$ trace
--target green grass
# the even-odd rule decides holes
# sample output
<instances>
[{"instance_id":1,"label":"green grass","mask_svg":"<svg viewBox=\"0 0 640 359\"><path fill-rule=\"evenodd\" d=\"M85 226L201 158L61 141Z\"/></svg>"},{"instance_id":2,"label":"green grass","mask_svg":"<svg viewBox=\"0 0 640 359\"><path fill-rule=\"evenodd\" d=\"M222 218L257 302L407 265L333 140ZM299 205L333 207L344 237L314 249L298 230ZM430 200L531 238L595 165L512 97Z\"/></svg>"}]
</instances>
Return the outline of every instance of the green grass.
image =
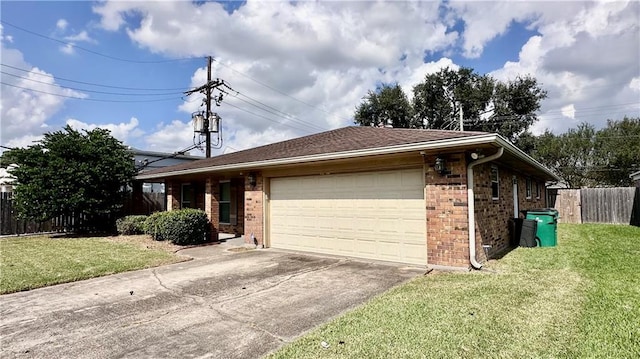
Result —
<instances>
[{"instance_id":1,"label":"green grass","mask_svg":"<svg viewBox=\"0 0 640 359\"><path fill-rule=\"evenodd\" d=\"M640 357L640 273L640 228L614 225L560 225L558 248L518 248L499 260L489 263L486 271L470 273L438 273L417 278L382 295L302 337L273 354L270 358L635 358ZM328 350L321 347L322 340L330 344Z\"/></svg>"},{"instance_id":2,"label":"green grass","mask_svg":"<svg viewBox=\"0 0 640 359\"><path fill-rule=\"evenodd\" d=\"M147 249L134 243L121 243L112 241L107 238L61 238L55 239L44 236L22 237L0 239L0 290L2 294L32 289L55 284L75 281L100 276L177 262L184 259L161 249Z\"/></svg>"}]
</instances>

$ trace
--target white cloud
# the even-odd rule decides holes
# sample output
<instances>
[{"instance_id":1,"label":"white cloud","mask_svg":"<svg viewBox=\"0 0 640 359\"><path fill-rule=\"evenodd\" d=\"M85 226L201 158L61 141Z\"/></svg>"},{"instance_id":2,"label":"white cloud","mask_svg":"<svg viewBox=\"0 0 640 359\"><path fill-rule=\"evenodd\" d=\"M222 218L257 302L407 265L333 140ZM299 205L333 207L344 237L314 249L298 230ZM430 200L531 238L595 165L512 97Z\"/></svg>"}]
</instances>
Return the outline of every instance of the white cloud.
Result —
<instances>
[{"instance_id":1,"label":"white cloud","mask_svg":"<svg viewBox=\"0 0 640 359\"><path fill-rule=\"evenodd\" d=\"M112 136L124 143L128 143L130 139L134 139L140 137L145 132L138 128L139 122L137 118L133 117L127 123L123 122L116 124L108 123L110 124L91 124L80 121L76 119L67 119L66 124L77 130L92 130L96 128L101 128L109 130Z\"/></svg>"},{"instance_id":2,"label":"white cloud","mask_svg":"<svg viewBox=\"0 0 640 359\"><path fill-rule=\"evenodd\" d=\"M532 74L550 94L541 110L541 120L533 129L538 132L546 128L562 131L584 120L598 124L624 114L638 115L638 92L640 88L640 34L637 16L640 6L637 2L467 2L453 0L447 3L427 2L278 2L248 1L230 14L219 3L106 1L93 6L103 30L126 32L135 44L152 52L172 56L191 56L216 55L213 76L225 79L240 95L230 92L219 107L214 107L224 120L224 150L240 149L351 124L354 109L366 93L382 82L397 82L408 92L428 74L447 66L458 67L451 59L458 51L470 58L483 56L488 43L509 33L517 23L535 33L520 50L518 58L493 71L492 75L502 80L514 79L517 75ZM50 116L62 106L65 100L2 87L3 140L39 134ZM147 131L145 139L133 135L142 128L132 120L108 125L124 139L144 143L153 150L174 152L194 143L191 122L175 120ZM14 49L4 49L9 37L3 37L3 63L12 58L16 67L31 68ZM201 97L198 93L179 107L186 114L201 109ZM68 42L96 41L85 31L64 37ZM193 73L192 86L201 85L206 77L204 66ZM56 24L59 31L68 31L68 22L61 20ZM11 107L14 112L6 130L4 122ZM424 57L434 58L437 53L449 54L425 63ZM461 32L451 31L455 23L463 24ZM72 119L77 126L98 126ZM65 46L62 51L73 54L73 47Z\"/></svg>"},{"instance_id":3,"label":"white cloud","mask_svg":"<svg viewBox=\"0 0 640 359\"><path fill-rule=\"evenodd\" d=\"M561 112L563 116L568 117L572 119L575 119L575 108L573 104L571 104L561 108Z\"/></svg>"},{"instance_id":4,"label":"white cloud","mask_svg":"<svg viewBox=\"0 0 640 359\"><path fill-rule=\"evenodd\" d=\"M45 71L32 66L25 61L21 52L13 48L7 47L3 41L0 49L3 64L24 69L30 69L29 73L15 73L21 77L10 76L2 74L0 78L4 83L1 88L2 95L0 99L0 117L2 121L2 130L0 134L0 141L10 147L31 145L33 140L40 139L47 121L61 109L67 99L60 96L69 96L82 98L87 96L77 91L61 88L55 81L54 77ZM4 71L11 72L7 68L3 68Z\"/></svg>"},{"instance_id":5,"label":"white cloud","mask_svg":"<svg viewBox=\"0 0 640 359\"><path fill-rule=\"evenodd\" d=\"M148 149L153 151L168 152L174 152L182 150L193 144L193 128L190 121L185 122L178 120L174 120L167 124L162 123L158 125L155 131L145 137L144 141Z\"/></svg>"},{"instance_id":6,"label":"white cloud","mask_svg":"<svg viewBox=\"0 0 640 359\"><path fill-rule=\"evenodd\" d=\"M629 88L635 91L640 92L640 77L635 77L628 83Z\"/></svg>"},{"instance_id":7,"label":"white cloud","mask_svg":"<svg viewBox=\"0 0 640 359\"><path fill-rule=\"evenodd\" d=\"M64 45L59 47L60 51L66 54L70 55L75 53L74 44L70 43L68 43Z\"/></svg>"},{"instance_id":8,"label":"white cloud","mask_svg":"<svg viewBox=\"0 0 640 359\"><path fill-rule=\"evenodd\" d=\"M28 147L42 140L44 136L42 135L23 135L25 136L15 137L6 142L6 147L15 148L21 148Z\"/></svg>"},{"instance_id":9,"label":"white cloud","mask_svg":"<svg viewBox=\"0 0 640 359\"><path fill-rule=\"evenodd\" d=\"M625 115L640 116L638 94L633 89L629 79L640 77L640 25L637 21L640 4L636 2L567 3L574 13L567 14L565 9L556 9L559 13L553 13L545 6L545 12L534 22L535 28L540 35L532 37L521 49L518 61L505 63L504 67L491 73L498 78L505 80L524 74L532 74L548 92L548 98L543 103L539 122L534 125L533 132L540 133L546 129L559 133L582 122L589 122L597 128L604 126L607 119L619 119ZM571 115L572 121L565 121L567 115ZM571 103L573 108L569 110L566 103ZM547 3L553 8L555 4Z\"/></svg>"},{"instance_id":10,"label":"white cloud","mask_svg":"<svg viewBox=\"0 0 640 359\"><path fill-rule=\"evenodd\" d=\"M423 65L424 54L447 48L457 40L457 35L438 20L438 3L390 2L330 2L326 3L300 2L296 3L249 1L229 15L219 3L206 3L199 6L185 2L137 2L133 3L105 2L94 7L94 11L100 15L102 28L113 31L124 27L129 37L141 47L172 56L216 54L213 77L220 77L242 94L236 97L232 92L224 99L222 107L213 107L222 117L226 127L234 130L225 132L225 142L236 134L244 136L230 147L247 148L241 144L261 144L263 140L274 140L313 133L352 124L353 110L370 88L374 89L378 81L397 82L411 86L425 76L422 71L446 62L441 60L435 65ZM151 136L150 145L157 149L189 145L193 134L190 126L181 121L183 133L174 122L165 126L173 129L171 133L164 127ZM180 110L189 113L201 109L201 95L197 94L181 105ZM200 68L192 76L192 86L198 86L206 81L206 68ZM125 17L133 13L140 17L139 26L125 25ZM261 85L252 79L268 84L270 88ZM181 133L182 142L178 140L176 133Z\"/></svg>"},{"instance_id":11,"label":"white cloud","mask_svg":"<svg viewBox=\"0 0 640 359\"><path fill-rule=\"evenodd\" d=\"M65 30L66 29L68 25L68 21L62 18L56 22L56 25L57 29L61 30Z\"/></svg>"},{"instance_id":12,"label":"white cloud","mask_svg":"<svg viewBox=\"0 0 640 359\"><path fill-rule=\"evenodd\" d=\"M97 43L97 41L89 36L86 30L84 30L79 33L75 35L70 35L65 37L64 39L68 41L75 42L80 42Z\"/></svg>"}]
</instances>

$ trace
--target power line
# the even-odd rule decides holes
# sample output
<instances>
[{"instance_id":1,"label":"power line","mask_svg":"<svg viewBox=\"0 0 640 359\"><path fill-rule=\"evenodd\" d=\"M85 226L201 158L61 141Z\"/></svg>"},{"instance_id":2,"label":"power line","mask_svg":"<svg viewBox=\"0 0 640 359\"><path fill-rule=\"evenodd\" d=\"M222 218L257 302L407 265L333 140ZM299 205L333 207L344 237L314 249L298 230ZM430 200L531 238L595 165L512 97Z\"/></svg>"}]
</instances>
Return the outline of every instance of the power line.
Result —
<instances>
[{"instance_id":1,"label":"power line","mask_svg":"<svg viewBox=\"0 0 640 359\"><path fill-rule=\"evenodd\" d=\"M291 126L290 124L283 123L281 122L268 117L248 110L235 105L234 105L228 101L227 100L226 104L239 110L245 112L254 116L259 117L278 124L280 125L289 127L297 130L301 130L306 132L307 133L314 133L311 130L298 127Z\"/></svg>"},{"instance_id":2,"label":"power line","mask_svg":"<svg viewBox=\"0 0 640 359\"><path fill-rule=\"evenodd\" d=\"M267 88L280 94L290 98L305 105L327 114L331 115L331 113L324 109L304 101L297 98L287 93L269 85L246 74L242 72L237 70L230 66L225 64L217 59L214 58L213 61L215 61L221 65L240 75L249 79ZM342 118L343 120L347 119Z\"/></svg>"},{"instance_id":3,"label":"power line","mask_svg":"<svg viewBox=\"0 0 640 359\"><path fill-rule=\"evenodd\" d=\"M14 28L38 37L39 37L60 43L61 44L68 46L99 56L107 58L118 61L133 63L146 64L154 64L174 62L197 59L199 59L202 57L190 57L174 59L162 60L148 61L134 60L117 57L102 53L77 45L73 43L64 41L47 36L7 22L4 20L0 20L0 23Z\"/></svg>"},{"instance_id":4,"label":"power line","mask_svg":"<svg viewBox=\"0 0 640 359\"><path fill-rule=\"evenodd\" d=\"M63 86L33 79L1 71L0 70L0 73L11 76L19 78L25 80L43 84L51 86L56 86L65 89L92 93L113 95L120 96L164 96L169 95L182 94L182 92L157 93L150 93L146 94L142 93L123 93L111 92L92 90Z\"/></svg>"},{"instance_id":5,"label":"power line","mask_svg":"<svg viewBox=\"0 0 640 359\"><path fill-rule=\"evenodd\" d=\"M172 97L159 99L139 100L118 100L100 99L84 98L75 96L71 96L59 94L38 90L20 86L9 84L4 82L0 82L0 84L29 91L50 95L60 97L86 101L101 102L129 103L146 102L160 102L174 100L178 98Z\"/></svg>"},{"instance_id":6,"label":"power line","mask_svg":"<svg viewBox=\"0 0 640 359\"><path fill-rule=\"evenodd\" d=\"M24 69L0 63L0 66L4 66L12 69L25 72L44 77L76 83L99 87L119 89L137 91L183 91L188 89L187 87L179 88L142 88L128 87L107 85L89 82L87 82L58 77L52 75L35 72L31 70Z\"/></svg>"},{"instance_id":7,"label":"power line","mask_svg":"<svg viewBox=\"0 0 640 359\"><path fill-rule=\"evenodd\" d=\"M277 109L273 107L263 103L244 94L237 93L263 106L262 107L244 99L237 96L235 98L249 105L271 114L297 123L301 125L307 126L316 130L324 131L328 130L303 120L295 116Z\"/></svg>"}]
</instances>

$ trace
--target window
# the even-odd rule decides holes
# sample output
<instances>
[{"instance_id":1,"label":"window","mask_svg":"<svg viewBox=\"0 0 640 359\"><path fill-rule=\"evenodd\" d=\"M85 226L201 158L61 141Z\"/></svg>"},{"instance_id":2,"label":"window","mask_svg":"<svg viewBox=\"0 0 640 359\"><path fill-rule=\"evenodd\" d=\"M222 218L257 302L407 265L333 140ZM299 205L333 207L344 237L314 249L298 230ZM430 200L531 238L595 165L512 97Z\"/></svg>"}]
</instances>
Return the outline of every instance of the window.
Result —
<instances>
[{"instance_id":1,"label":"window","mask_svg":"<svg viewBox=\"0 0 640 359\"><path fill-rule=\"evenodd\" d=\"M193 186L189 183L184 183L181 187L181 204L180 208L194 208L195 206L194 195L194 190Z\"/></svg>"},{"instance_id":2,"label":"window","mask_svg":"<svg viewBox=\"0 0 640 359\"><path fill-rule=\"evenodd\" d=\"M491 170L491 181L492 195L492 199L495 200L499 199L499 177L498 168L492 165Z\"/></svg>"},{"instance_id":3,"label":"window","mask_svg":"<svg viewBox=\"0 0 640 359\"><path fill-rule=\"evenodd\" d=\"M526 178L526 197L527 199L531 199L532 195L532 182L531 178Z\"/></svg>"},{"instance_id":4,"label":"window","mask_svg":"<svg viewBox=\"0 0 640 359\"><path fill-rule=\"evenodd\" d=\"M541 190L540 186L541 187L538 181L535 182L536 194L536 198L539 199L541 195Z\"/></svg>"},{"instance_id":5,"label":"window","mask_svg":"<svg viewBox=\"0 0 640 359\"><path fill-rule=\"evenodd\" d=\"M231 185L230 181L221 181L219 185L219 223L229 224L231 221Z\"/></svg>"}]
</instances>

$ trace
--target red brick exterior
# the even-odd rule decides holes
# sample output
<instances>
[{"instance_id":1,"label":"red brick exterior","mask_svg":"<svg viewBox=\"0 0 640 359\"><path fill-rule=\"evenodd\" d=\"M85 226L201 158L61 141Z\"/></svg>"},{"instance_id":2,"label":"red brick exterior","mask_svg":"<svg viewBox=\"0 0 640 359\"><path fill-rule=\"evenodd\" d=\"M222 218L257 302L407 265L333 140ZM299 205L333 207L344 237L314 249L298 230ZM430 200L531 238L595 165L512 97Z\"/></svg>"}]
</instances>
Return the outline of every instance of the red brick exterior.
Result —
<instances>
[{"instance_id":1,"label":"red brick exterior","mask_svg":"<svg viewBox=\"0 0 640 359\"><path fill-rule=\"evenodd\" d=\"M435 266L458 267L469 268L467 180L467 160L464 153L439 155L445 159L447 171L443 174L436 172L433 167L437 156L425 156L425 165L427 241L428 264ZM543 180L532 178L531 198L526 198L526 176L504 166L498 166L499 184L499 196L497 200L492 199L491 168L496 163L492 162L474 167L474 184L476 235L476 258L482 262L509 248L513 213L513 175L518 179L518 194L519 210L545 207L546 193ZM536 180L540 189L540 197L536 198ZM484 246L488 246L486 252Z\"/></svg>"},{"instance_id":2,"label":"red brick exterior","mask_svg":"<svg viewBox=\"0 0 640 359\"><path fill-rule=\"evenodd\" d=\"M499 184L499 200L492 199L491 176L491 167L495 165L491 162L474 167L474 182L476 231L477 255L478 260L482 262L504 251L509 248L511 235L510 230L512 225L511 221L514 216L513 183L513 177L516 176L518 183L518 195L519 211L528 209L545 207L546 192L544 188L544 181L531 177L531 198L526 198L526 175L502 166L498 166ZM536 191L535 187L536 181L540 187L540 197L536 199ZM482 246L490 246L485 250Z\"/></svg>"},{"instance_id":3,"label":"red brick exterior","mask_svg":"<svg viewBox=\"0 0 640 359\"><path fill-rule=\"evenodd\" d=\"M427 239L427 259L429 265L460 267L469 267L467 202L466 169L466 160L463 153L457 153L439 156L445 159L447 171L443 174L436 172L433 167L436 156L425 156L426 211Z\"/></svg>"},{"instance_id":4,"label":"red brick exterior","mask_svg":"<svg viewBox=\"0 0 640 359\"><path fill-rule=\"evenodd\" d=\"M469 268L467 178L467 170L468 160L464 152L425 156L425 205L427 265L447 267ZM498 166L499 184L499 199L492 199L491 168L496 162L491 162L474 167L474 184L477 258L481 263L509 248L514 211L513 204L513 177L518 179L518 190L519 210L545 207L546 193L543 180L531 177L531 198L526 198L526 181L527 175L503 166ZM265 181L261 172L255 172L256 184L252 185L249 181L249 176L230 179L237 197L237 225L219 224L219 191L220 177L210 177L200 186L195 187L202 195L197 195L196 203L201 202L212 224L212 238L217 240L218 232L233 233L244 236L244 242L254 244L254 237L260 247L264 245ZM167 210L177 209L180 205L181 181L166 183L167 197ZM445 159L446 171L442 174L433 170L436 157ZM536 197L536 180L540 189L540 196Z\"/></svg>"},{"instance_id":5,"label":"red brick exterior","mask_svg":"<svg viewBox=\"0 0 640 359\"><path fill-rule=\"evenodd\" d=\"M264 179L261 173L255 173L256 179L256 183L253 187L246 176L245 179L244 224L244 238L246 243L254 244L254 237L260 246L264 246Z\"/></svg>"},{"instance_id":6,"label":"red brick exterior","mask_svg":"<svg viewBox=\"0 0 640 359\"><path fill-rule=\"evenodd\" d=\"M166 210L169 211L179 209L180 207L181 183L179 182L168 181L165 183L165 187L167 198L167 206Z\"/></svg>"},{"instance_id":7,"label":"red brick exterior","mask_svg":"<svg viewBox=\"0 0 640 359\"><path fill-rule=\"evenodd\" d=\"M217 178L210 177L206 179L205 186L205 191L204 195L205 201L205 205L204 209L208 217L211 224L211 240L215 241L219 240L219 205L218 201L219 197L219 182Z\"/></svg>"}]
</instances>

